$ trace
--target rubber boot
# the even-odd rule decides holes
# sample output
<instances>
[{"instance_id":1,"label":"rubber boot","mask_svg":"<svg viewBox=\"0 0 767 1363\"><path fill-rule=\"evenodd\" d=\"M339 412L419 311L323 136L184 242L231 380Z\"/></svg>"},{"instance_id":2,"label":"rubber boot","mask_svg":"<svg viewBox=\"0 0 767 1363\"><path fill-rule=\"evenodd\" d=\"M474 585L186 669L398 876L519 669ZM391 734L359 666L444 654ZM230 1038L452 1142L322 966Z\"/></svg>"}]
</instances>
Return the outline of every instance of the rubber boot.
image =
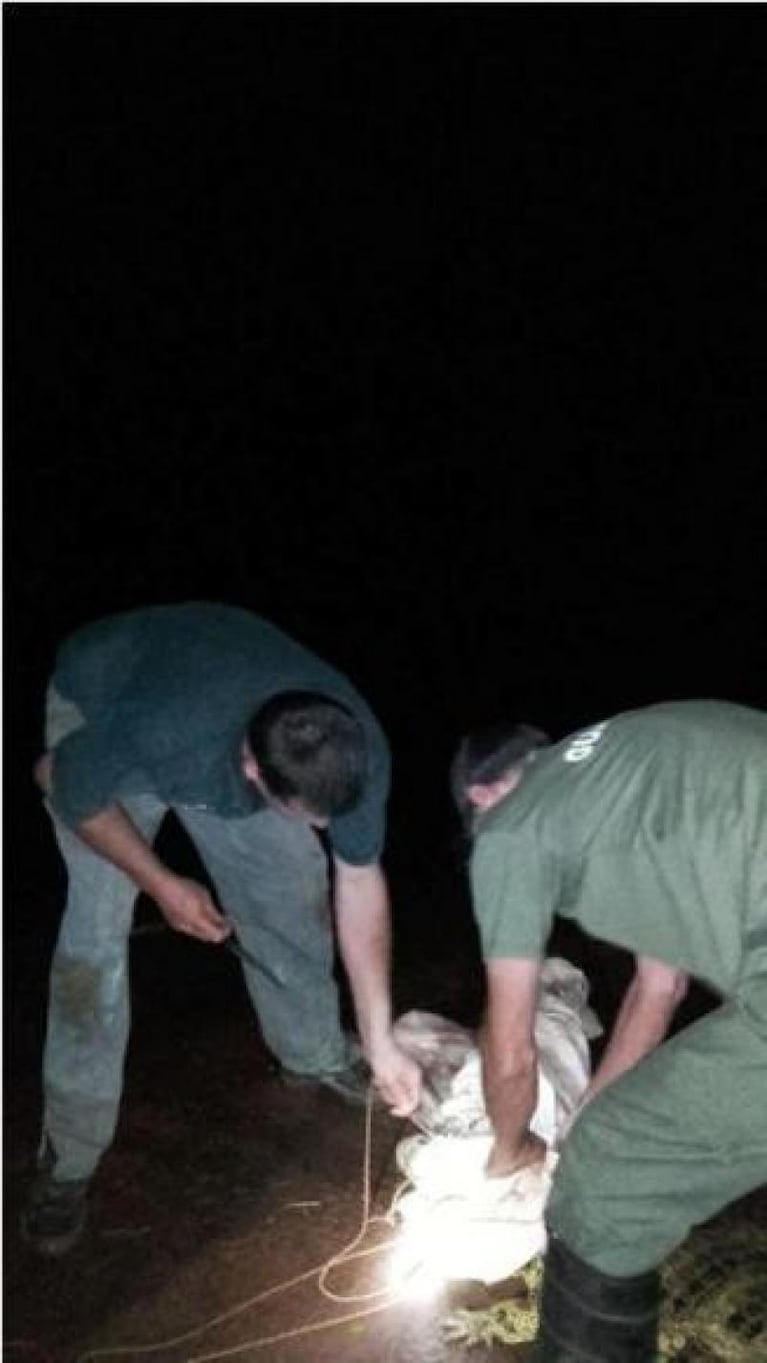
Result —
<instances>
[{"instance_id":1,"label":"rubber boot","mask_svg":"<svg viewBox=\"0 0 767 1363\"><path fill-rule=\"evenodd\" d=\"M539 1332L533 1349L531 1363L656 1363L661 1278L655 1270L630 1278L606 1275L578 1258L560 1239L551 1236L545 1258L541 1300Z\"/></svg>"}]
</instances>

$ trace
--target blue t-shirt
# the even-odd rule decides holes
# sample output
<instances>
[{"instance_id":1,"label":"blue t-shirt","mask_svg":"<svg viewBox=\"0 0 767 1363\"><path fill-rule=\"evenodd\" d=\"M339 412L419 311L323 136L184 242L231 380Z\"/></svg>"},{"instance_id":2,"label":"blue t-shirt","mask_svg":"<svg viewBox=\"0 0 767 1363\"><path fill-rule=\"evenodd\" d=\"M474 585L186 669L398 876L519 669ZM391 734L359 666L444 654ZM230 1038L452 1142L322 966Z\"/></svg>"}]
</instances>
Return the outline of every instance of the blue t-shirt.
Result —
<instances>
[{"instance_id":1,"label":"blue t-shirt","mask_svg":"<svg viewBox=\"0 0 767 1363\"><path fill-rule=\"evenodd\" d=\"M58 652L52 682L59 694L76 705L85 723L56 746L52 807L67 824L74 825L130 794L153 793L170 805L203 808L220 817L241 819L257 811L264 803L256 788L242 775L240 749L253 713L274 695L290 690L312 690L344 704L362 725L367 741L368 772L363 793L355 808L332 821L328 831L333 850L348 863L362 866L376 860L382 851L390 773L389 747L377 720L349 680L265 620L242 609L214 603L196 602L140 609L95 621L68 638Z\"/></svg>"}]
</instances>

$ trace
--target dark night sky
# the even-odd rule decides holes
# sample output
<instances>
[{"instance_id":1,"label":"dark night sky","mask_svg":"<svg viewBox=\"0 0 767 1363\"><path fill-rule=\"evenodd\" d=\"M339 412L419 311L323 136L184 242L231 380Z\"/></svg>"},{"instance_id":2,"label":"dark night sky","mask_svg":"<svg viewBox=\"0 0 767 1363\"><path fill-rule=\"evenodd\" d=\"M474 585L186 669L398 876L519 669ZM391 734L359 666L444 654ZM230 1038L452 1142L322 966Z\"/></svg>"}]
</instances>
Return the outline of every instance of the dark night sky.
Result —
<instances>
[{"instance_id":1,"label":"dark night sky","mask_svg":"<svg viewBox=\"0 0 767 1363\"><path fill-rule=\"evenodd\" d=\"M6 698L22 780L37 741L38 708L55 641L86 618L141 603L201 596L236 601L270 616L354 676L389 728L404 782L421 758L430 764L424 796L442 789L446 757L463 727L501 712L561 731L610 711L676 695L717 695L765 706L765 213L767 22L761 5L90 5L6 5Z\"/></svg>"}]
</instances>

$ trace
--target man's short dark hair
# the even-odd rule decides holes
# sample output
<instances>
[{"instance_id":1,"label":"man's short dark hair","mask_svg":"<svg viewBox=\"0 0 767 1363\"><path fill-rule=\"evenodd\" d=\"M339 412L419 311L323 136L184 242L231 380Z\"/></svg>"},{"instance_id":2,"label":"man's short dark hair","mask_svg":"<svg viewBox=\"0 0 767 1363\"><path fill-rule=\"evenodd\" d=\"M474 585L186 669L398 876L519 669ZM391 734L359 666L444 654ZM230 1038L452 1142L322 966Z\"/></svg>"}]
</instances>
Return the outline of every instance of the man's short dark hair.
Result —
<instances>
[{"instance_id":1,"label":"man's short dark hair","mask_svg":"<svg viewBox=\"0 0 767 1363\"><path fill-rule=\"evenodd\" d=\"M503 777L509 770L524 763L533 751L549 744L551 740L545 732L531 725L522 723L482 729L463 737L450 766L450 788L455 803L464 822L470 822L473 809L468 793L469 787L476 784L489 785Z\"/></svg>"},{"instance_id":2,"label":"man's short dark hair","mask_svg":"<svg viewBox=\"0 0 767 1363\"><path fill-rule=\"evenodd\" d=\"M298 799L310 812L322 817L334 817L347 811L359 801L366 779L367 751L363 726L343 704L317 693L306 691L286 691L275 695L253 714L247 730L248 742L268 792L276 799L283 801Z\"/></svg>"}]
</instances>

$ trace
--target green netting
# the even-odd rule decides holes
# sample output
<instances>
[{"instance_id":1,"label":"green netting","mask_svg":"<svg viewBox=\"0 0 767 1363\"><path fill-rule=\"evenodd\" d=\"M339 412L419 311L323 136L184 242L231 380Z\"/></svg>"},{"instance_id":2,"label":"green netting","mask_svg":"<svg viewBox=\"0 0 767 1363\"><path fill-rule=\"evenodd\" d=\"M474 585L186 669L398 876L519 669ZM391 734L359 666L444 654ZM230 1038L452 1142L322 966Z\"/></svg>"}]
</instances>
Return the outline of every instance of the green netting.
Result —
<instances>
[{"instance_id":1,"label":"green netting","mask_svg":"<svg viewBox=\"0 0 767 1363\"><path fill-rule=\"evenodd\" d=\"M681 1363L767 1363L767 1227L753 1222L732 1220L722 1222L699 1230L671 1257L663 1272L664 1301L661 1342L666 1358Z\"/></svg>"},{"instance_id":2,"label":"green netting","mask_svg":"<svg viewBox=\"0 0 767 1363\"><path fill-rule=\"evenodd\" d=\"M536 1258L509 1281L510 1296L486 1309L458 1309L449 1313L443 1324L444 1337L449 1342L460 1342L471 1347L479 1345L490 1347L496 1343L515 1344L528 1342L535 1337L538 1321L537 1298L542 1276L542 1259Z\"/></svg>"},{"instance_id":3,"label":"green netting","mask_svg":"<svg viewBox=\"0 0 767 1363\"><path fill-rule=\"evenodd\" d=\"M767 1225L749 1221L724 1219L695 1233L669 1260L663 1271L664 1302L661 1320L659 1363L767 1363ZM537 1327L536 1299L541 1275L541 1260L536 1260L510 1282L510 1296L485 1310L455 1310L444 1321L445 1339L470 1345L520 1344L533 1340Z\"/></svg>"}]
</instances>

